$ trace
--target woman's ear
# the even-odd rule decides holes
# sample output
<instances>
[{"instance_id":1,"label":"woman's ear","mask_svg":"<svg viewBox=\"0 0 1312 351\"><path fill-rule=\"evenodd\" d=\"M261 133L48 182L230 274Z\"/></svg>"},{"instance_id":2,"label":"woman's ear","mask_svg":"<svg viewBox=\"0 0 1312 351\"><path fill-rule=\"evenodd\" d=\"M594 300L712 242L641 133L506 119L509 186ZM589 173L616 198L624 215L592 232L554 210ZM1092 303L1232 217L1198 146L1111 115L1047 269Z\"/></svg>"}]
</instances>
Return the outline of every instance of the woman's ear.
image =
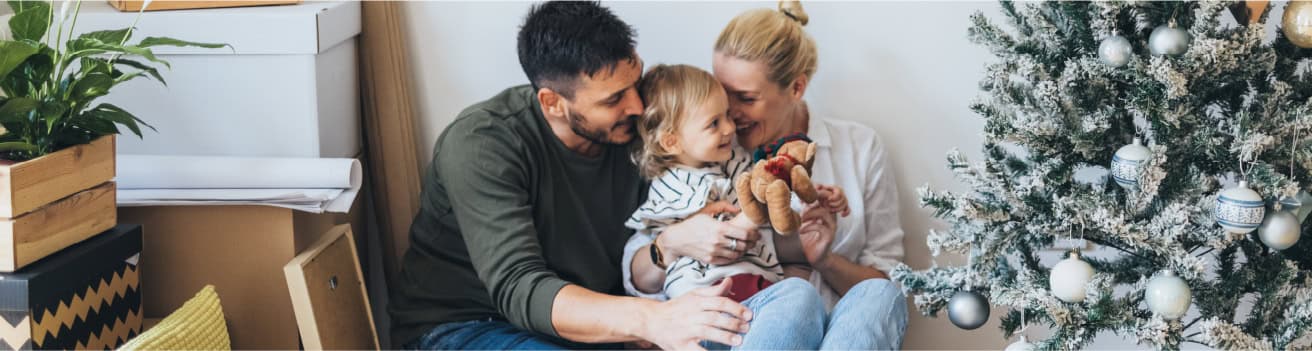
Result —
<instances>
[{"instance_id":1,"label":"woman's ear","mask_svg":"<svg viewBox=\"0 0 1312 351\"><path fill-rule=\"evenodd\" d=\"M790 83L789 86L788 92L791 97L799 101L804 95L809 83L809 77L805 75L800 75Z\"/></svg>"}]
</instances>

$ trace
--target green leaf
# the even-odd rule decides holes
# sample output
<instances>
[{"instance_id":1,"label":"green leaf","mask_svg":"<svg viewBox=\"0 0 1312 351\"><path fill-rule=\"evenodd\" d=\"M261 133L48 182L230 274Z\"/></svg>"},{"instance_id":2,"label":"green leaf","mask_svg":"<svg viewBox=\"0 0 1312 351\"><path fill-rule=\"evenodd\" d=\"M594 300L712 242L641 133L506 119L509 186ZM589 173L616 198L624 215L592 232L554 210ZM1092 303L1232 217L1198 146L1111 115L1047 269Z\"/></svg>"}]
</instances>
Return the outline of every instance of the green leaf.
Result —
<instances>
[{"instance_id":1,"label":"green leaf","mask_svg":"<svg viewBox=\"0 0 1312 351\"><path fill-rule=\"evenodd\" d=\"M30 112L37 109L39 102L33 99L24 97L15 97L6 101L4 105L0 107L0 122L21 121L25 119Z\"/></svg>"},{"instance_id":2,"label":"green leaf","mask_svg":"<svg viewBox=\"0 0 1312 351\"><path fill-rule=\"evenodd\" d=\"M117 45L124 42L131 37L131 28L123 28L125 29L96 31L85 33L77 38L89 38L98 40L102 42Z\"/></svg>"},{"instance_id":3,"label":"green leaf","mask_svg":"<svg viewBox=\"0 0 1312 351\"><path fill-rule=\"evenodd\" d=\"M24 142L0 142L0 152L8 152L19 151L32 152L37 151L37 146Z\"/></svg>"},{"instance_id":4,"label":"green leaf","mask_svg":"<svg viewBox=\"0 0 1312 351\"><path fill-rule=\"evenodd\" d=\"M11 0L10 5L15 11L14 15L10 19L8 23L14 39L26 39L36 41L40 41L50 26L50 9L49 5L41 2L33 2L29 4L21 4L17 5Z\"/></svg>"},{"instance_id":5,"label":"green leaf","mask_svg":"<svg viewBox=\"0 0 1312 351\"><path fill-rule=\"evenodd\" d=\"M212 48L220 48L225 47L232 48L231 45L223 43L202 43L185 41L177 39L165 37L147 37L137 44L137 46L145 48L157 46L191 47Z\"/></svg>"},{"instance_id":6,"label":"green leaf","mask_svg":"<svg viewBox=\"0 0 1312 351\"><path fill-rule=\"evenodd\" d=\"M142 120L136 117L130 113L112 104L104 103L87 112L89 115L99 119L109 121L126 126L135 134L139 137L143 137L138 123L144 125L153 131L157 131L154 127L146 123Z\"/></svg>"},{"instance_id":7,"label":"green leaf","mask_svg":"<svg viewBox=\"0 0 1312 351\"><path fill-rule=\"evenodd\" d=\"M107 53L119 53L143 57L152 62L161 63L168 67L170 66L168 62L157 58L150 49L141 47L133 46L119 45L115 43L107 43L95 38L78 38L68 42L67 47L73 59Z\"/></svg>"},{"instance_id":8,"label":"green leaf","mask_svg":"<svg viewBox=\"0 0 1312 351\"><path fill-rule=\"evenodd\" d=\"M43 8L49 11L49 3L45 1L27 0L9 0L8 4L13 12L13 13L17 13L25 11L29 9L36 8Z\"/></svg>"},{"instance_id":9,"label":"green leaf","mask_svg":"<svg viewBox=\"0 0 1312 351\"><path fill-rule=\"evenodd\" d=\"M0 77L5 77L15 68L24 62L31 56L40 51L39 47L23 41L0 41Z\"/></svg>"},{"instance_id":10,"label":"green leaf","mask_svg":"<svg viewBox=\"0 0 1312 351\"><path fill-rule=\"evenodd\" d=\"M124 65L135 68L147 73L166 86L167 84L157 69L153 67L143 63L136 61L124 59L121 58L114 61L114 64L119 64Z\"/></svg>"},{"instance_id":11,"label":"green leaf","mask_svg":"<svg viewBox=\"0 0 1312 351\"><path fill-rule=\"evenodd\" d=\"M85 102L104 95L108 94L109 90L114 84L114 80L109 74L100 72L94 72L74 81L70 92L70 96L73 101Z\"/></svg>"}]
</instances>

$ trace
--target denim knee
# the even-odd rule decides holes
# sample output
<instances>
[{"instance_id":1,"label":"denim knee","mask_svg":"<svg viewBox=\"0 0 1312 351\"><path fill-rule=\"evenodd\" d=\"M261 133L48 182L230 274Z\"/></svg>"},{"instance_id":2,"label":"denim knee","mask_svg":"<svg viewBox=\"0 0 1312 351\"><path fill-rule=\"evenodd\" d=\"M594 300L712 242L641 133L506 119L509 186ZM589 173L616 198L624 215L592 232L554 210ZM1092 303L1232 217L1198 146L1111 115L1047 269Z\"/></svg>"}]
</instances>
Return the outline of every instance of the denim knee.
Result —
<instances>
[{"instance_id":1,"label":"denim knee","mask_svg":"<svg viewBox=\"0 0 1312 351\"><path fill-rule=\"evenodd\" d=\"M815 287L808 281L798 278L788 278L775 283L778 287L771 286L776 289L775 299L786 301L785 306L794 311L789 315L799 318L805 318L816 321L823 326L826 319L826 308L825 303Z\"/></svg>"},{"instance_id":2,"label":"denim knee","mask_svg":"<svg viewBox=\"0 0 1312 351\"><path fill-rule=\"evenodd\" d=\"M881 304L869 303L876 300L880 300L894 307L890 310L891 317L898 318L905 320L907 317L906 297L896 284L887 279L880 279L872 278L860 282L852 287L843 298L852 297L857 301L863 301L868 302L861 305L873 307Z\"/></svg>"}]
</instances>

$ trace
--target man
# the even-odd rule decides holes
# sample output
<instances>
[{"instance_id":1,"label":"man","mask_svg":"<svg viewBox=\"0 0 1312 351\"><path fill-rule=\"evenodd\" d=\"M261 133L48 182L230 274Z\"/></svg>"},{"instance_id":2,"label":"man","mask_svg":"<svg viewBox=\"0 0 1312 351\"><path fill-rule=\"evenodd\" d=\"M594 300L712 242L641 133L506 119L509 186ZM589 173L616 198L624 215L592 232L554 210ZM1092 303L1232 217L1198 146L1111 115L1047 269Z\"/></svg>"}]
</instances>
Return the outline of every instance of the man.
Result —
<instances>
[{"instance_id":1,"label":"man","mask_svg":"<svg viewBox=\"0 0 1312 351\"><path fill-rule=\"evenodd\" d=\"M632 234L622 223L643 200L646 188L628 155L626 144L635 138L634 121L644 108L635 88L644 64L634 50L633 30L608 10L593 2L552 2L532 7L518 36L518 51L521 65L532 84L512 88L464 110L436 142L431 168L425 172L421 209L411 227L411 247L403 259L401 277L389 309L394 321L394 341L410 349L506 349L586 347L596 344L646 340L666 349L696 349L702 340L735 346L746 329L751 312L723 296L727 283L665 302L613 295L623 293L619 261L627 238ZM735 236L747 236L746 231L700 217L698 231L736 231Z\"/></svg>"}]
</instances>

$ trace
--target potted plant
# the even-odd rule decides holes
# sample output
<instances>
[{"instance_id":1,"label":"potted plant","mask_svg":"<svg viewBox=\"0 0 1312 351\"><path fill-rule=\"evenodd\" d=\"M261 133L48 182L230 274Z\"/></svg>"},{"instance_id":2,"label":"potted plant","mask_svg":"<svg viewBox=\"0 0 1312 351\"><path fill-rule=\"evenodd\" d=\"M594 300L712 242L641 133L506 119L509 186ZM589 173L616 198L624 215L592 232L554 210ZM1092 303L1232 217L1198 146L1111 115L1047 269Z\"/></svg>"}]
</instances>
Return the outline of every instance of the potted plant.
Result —
<instances>
[{"instance_id":1,"label":"potted plant","mask_svg":"<svg viewBox=\"0 0 1312 351\"><path fill-rule=\"evenodd\" d=\"M114 198L114 137L124 127L141 138L141 127L154 128L117 105L96 102L116 85L139 78L152 79L165 83L157 67L169 64L153 54L152 46L189 46L217 48L227 45L189 42L165 37L149 37L130 44L134 28L88 32L73 38L81 1L64 1L57 10L47 1L11 1L7 2L14 15L8 21L9 36L0 37L0 141L0 248L0 271L10 271L116 225Z\"/></svg>"}]
</instances>

